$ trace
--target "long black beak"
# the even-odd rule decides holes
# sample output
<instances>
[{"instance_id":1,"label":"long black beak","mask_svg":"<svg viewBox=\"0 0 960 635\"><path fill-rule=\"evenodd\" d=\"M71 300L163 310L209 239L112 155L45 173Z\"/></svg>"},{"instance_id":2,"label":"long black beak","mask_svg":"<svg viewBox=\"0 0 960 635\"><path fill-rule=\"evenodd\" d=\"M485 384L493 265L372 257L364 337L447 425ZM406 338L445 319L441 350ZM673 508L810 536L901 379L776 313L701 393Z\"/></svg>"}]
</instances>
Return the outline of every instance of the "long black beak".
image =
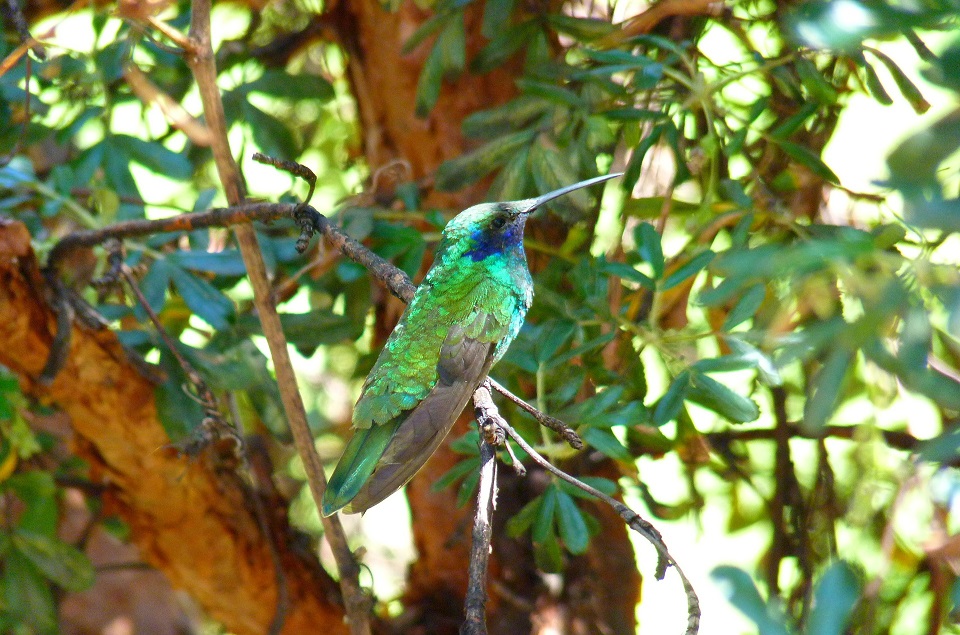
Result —
<instances>
[{"instance_id":1,"label":"long black beak","mask_svg":"<svg viewBox=\"0 0 960 635\"><path fill-rule=\"evenodd\" d=\"M611 173L586 180L567 186L561 188L527 201L524 201L524 205L520 213L525 215L531 213L544 204L559 197L579 189L587 187L621 176L624 173Z\"/></svg>"}]
</instances>

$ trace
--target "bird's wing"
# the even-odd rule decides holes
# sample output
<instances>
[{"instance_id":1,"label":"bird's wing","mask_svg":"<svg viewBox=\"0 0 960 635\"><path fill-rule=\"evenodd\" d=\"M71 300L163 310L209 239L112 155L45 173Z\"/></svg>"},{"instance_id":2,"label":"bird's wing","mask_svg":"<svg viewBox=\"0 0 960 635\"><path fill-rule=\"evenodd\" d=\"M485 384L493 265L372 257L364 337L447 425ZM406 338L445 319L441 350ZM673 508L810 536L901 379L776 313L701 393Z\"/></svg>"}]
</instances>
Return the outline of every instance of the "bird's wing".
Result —
<instances>
[{"instance_id":1,"label":"bird's wing","mask_svg":"<svg viewBox=\"0 0 960 635\"><path fill-rule=\"evenodd\" d=\"M437 367L438 379L434 389L413 409L397 418L402 418L371 476L344 509L346 513L362 512L380 502L407 483L423 466L444 439L492 364L496 341L489 336L498 330L496 319L488 314L476 314L476 320L465 326L455 325L451 328L442 346ZM468 338L468 332L476 336Z\"/></svg>"},{"instance_id":2,"label":"bird's wing","mask_svg":"<svg viewBox=\"0 0 960 635\"><path fill-rule=\"evenodd\" d=\"M321 510L323 516L329 516L349 503L362 488L373 472L394 434L402 421L402 417L398 417L384 424L356 430L346 446L334 472L329 479L323 495Z\"/></svg>"}]
</instances>

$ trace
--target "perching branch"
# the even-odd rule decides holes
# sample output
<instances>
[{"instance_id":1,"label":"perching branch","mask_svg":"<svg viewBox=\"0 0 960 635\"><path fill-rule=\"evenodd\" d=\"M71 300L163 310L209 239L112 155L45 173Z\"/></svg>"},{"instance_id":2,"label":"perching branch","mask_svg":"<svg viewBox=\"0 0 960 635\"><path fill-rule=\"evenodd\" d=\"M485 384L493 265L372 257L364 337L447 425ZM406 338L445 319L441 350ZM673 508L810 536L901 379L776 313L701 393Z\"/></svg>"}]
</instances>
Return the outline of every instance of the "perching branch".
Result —
<instances>
[{"instance_id":1,"label":"perching branch","mask_svg":"<svg viewBox=\"0 0 960 635\"><path fill-rule=\"evenodd\" d=\"M539 465L556 476L601 500L612 507L631 529L638 532L654 546L658 554L656 578L662 581L669 566L673 566L680 577L688 602L688 620L685 635L696 635L699 629L700 613L699 600L692 585L669 551L659 532L654 526L624 504L592 487L552 465L520 436L499 413L491 397L491 387L504 391L494 380L488 378L474 393L475 415L480 432L480 477L469 569L469 584L465 604L465 620L460 630L461 634L477 635L486 633L485 614L486 592L485 588L487 564L489 558L492 527L491 515L496 501L496 470L494 464L495 446L506 444L506 435L511 438ZM543 414L531 407L535 417ZM510 401L523 401L515 397Z\"/></svg>"},{"instance_id":2,"label":"perching branch","mask_svg":"<svg viewBox=\"0 0 960 635\"><path fill-rule=\"evenodd\" d=\"M663 580L668 566L673 566L681 579L688 602L688 622L685 635L697 635L701 612L698 598L693 587L679 565L670 553L659 532L654 526L624 504L605 494L554 466L529 444L505 421L501 419L498 423L505 431L507 436L511 438L539 465L559 478L594 496L612 507L631 529L639 533L654 546L658 554L658 563L656 573L656 579Z\"/></svg>"},{"instance_id":3,"label":"perching branch","mask_svg":"<svg viewBox=\"0 0 960 635\"><path fill-rule=\"evenodd\" d=\"M473 526L468 579L468 586L465 602L465 618L459 633L466 635L485 635L487 631L485 616L487 571L492 534L492 514L496 504L497 489L496 484L497 467L495 446L503 442L503 432L496 420L500 418L492 399L488 385L484 383L474 393L475 416L480 432L480 477L478 489L476 513Z\"/></svg>"},{"instance_id":4,"label":"perching branch","mask_svg":"<svg viewBox=\"0 0 960 635\"><path fill-rule=\"evenodd\" d=\"M516 405L533 416L540 424L556 432L573 448L579 450L583 448L584 446L582 441L575 431L562 421L544 413L528 403L491 378L489 380L490 386L499 392Z\"/></svg>"}]
</instances>

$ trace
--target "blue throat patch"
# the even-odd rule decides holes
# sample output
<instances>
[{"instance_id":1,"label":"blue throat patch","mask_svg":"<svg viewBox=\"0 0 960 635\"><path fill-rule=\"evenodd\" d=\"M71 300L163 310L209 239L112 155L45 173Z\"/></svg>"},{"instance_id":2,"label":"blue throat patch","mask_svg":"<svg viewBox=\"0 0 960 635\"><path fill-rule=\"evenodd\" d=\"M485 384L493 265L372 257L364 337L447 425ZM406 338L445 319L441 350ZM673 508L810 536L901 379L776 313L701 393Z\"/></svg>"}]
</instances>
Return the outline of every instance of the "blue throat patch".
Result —
<instances>
[{"instance_id":1,"label":"blue throat patch","mask_svg":"<svg viewBox=\"0 0 960 635\"><path fill-rule=\"evenodd\" d=\"M520 246L522 241L522 223L512 222L500 232L493 232L477 229L470 235L474 246L463 254L475 262L479 262L490 256L502 254L508 250L514 249Z\"/></svg>"}]
</instances>

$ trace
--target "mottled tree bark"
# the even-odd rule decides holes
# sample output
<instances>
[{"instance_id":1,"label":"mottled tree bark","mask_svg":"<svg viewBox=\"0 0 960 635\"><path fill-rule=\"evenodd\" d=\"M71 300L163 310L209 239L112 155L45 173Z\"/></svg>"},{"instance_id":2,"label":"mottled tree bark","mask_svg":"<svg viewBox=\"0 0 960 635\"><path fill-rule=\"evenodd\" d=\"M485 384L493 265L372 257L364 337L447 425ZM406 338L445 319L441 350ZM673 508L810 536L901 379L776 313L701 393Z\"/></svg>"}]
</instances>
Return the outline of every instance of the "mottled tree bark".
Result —
<instances>
[{"instance_id":1,"label":"mottled tree bark","mask_svg":"<svg viewBox=\"0 0 960 635\"><path fill-rule=\"evenodd\" d=\"M91 479L106 486L104 498L109 512L119 514L131 527L131 539L147 562L164 572L173 585L186 591L211 615L231 631L242 635L263 635L274 616L277 591L269 540L262 532L248 502L249 493L236 473L217 471L203 457L190 461L165 448L170 442L157 417L153 385L139 374L110 330L92 331L74 325L70 353L64 368L49 387L36 382L49 353L56 320L44 296L44 286L25 225L0 218L0 362L19 378L23 392L65 411L80 442L75 445L90 465ZM312 555L295 552L284 514L268 514L283 565L291 602L283 634L346 633L337 585L321 570Z\"/></svg>"}]
</instances>

